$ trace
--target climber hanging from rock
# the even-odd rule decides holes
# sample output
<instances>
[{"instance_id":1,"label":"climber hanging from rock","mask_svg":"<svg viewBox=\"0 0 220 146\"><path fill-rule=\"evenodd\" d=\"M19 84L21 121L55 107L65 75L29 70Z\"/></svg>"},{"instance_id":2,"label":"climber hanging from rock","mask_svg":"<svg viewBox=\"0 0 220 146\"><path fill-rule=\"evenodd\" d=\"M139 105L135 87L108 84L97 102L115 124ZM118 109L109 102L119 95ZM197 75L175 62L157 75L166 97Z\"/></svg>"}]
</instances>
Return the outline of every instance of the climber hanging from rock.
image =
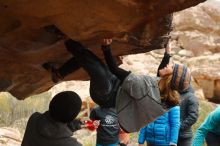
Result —
<instances>
[{"instance_id":1,"label":"climber hanging from rock","mask_svg":"<svg viewBox=\"0 0 220 146\"><path fill-rule=\"evenodd\" d=\"M117 66L111 52L111 47L112 39L104 39L102 43L102 50L108 67L94 54L88 49L80 43L71 39L64 42L67 50L74 56L58 69L55 68L47 63L42 65L52 73L52 80L56 82L63 79L68 74L81 67L90 75L90 95L94 102L103 107L115 107L117 112L120 125L125 131L130 132L137 131L146 124L151 122L171 108L174 104L172 99L180 98L177 91L181 91L185 90L189 87L191 75L189 69L183 65L177 65L179 64L162 66L159 69L160 78L148 76L149 75L136 75Z\"/></svg>"}]
</instances>

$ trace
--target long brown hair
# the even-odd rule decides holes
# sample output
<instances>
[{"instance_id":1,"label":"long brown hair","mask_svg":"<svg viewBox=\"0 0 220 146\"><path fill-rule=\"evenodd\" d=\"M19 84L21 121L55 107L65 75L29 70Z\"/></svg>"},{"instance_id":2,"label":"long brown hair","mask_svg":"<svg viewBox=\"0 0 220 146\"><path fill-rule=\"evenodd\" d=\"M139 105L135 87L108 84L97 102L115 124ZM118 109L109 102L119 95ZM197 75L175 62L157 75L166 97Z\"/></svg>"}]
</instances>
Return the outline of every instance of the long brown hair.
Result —
<instances>
[{"instance_id":1,"label":"long brown hair","mask_svg":"<svg viewBox=\"0 0 220 146\"><path fill-rule=\"evenodd\" d=\"M171 75L167 75L162 77L161 78L159 81L159 86L161 98L162 102L165 102L167 105L173 107L171 106L175 106L179 104L180 102L180 96L177 90L172 90L171 87L170 83L171 85L172 74L169 74Z\"/></svg>"}]
</instances>

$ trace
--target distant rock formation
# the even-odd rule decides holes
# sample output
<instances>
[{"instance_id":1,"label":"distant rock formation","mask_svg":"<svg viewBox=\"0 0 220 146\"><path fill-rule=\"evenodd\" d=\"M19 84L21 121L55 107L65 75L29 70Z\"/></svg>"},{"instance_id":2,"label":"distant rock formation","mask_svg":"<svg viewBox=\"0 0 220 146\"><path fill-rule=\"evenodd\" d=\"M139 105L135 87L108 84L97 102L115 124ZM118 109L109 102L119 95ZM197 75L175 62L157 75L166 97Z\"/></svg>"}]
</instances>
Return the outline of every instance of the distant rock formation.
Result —
<instances>
[{"instance_id":1,"label":"distant rock formation","mask_svg":"<svg viewBox=\"0 0 220 146\"><path fill-rule=\"evenodd\" d=\"M220 9L220 2L215 0L211 0L204 3L196 7L191 8L174 14L173 24L175 29L171 33L172 39L171 40L172 47L178 50L178 55L182 57L180 61L187 64L192 70L192 74L195 80L203 92L205 97L216 102L220 102L220 41L220 15L219 17ZM178 57L175 59L178 60Z\"/></svg>"},{"instance_id":2,"label":"distant rock formation","mask_svg":"<svg viewBox=\"0 0 220 146\"><path fill-rule=\"evenodd\" d=\"M219 16L220 10L220 2L219 2L212 0L213 1L208 1L196 7L195 7L175 13L173 21L174 29L171 34L172 34L172 38L176 44L180 49L192 50L193 55L197 56L209 53L210 52L214 53L219 52L220 52L220 14Z\"/></svg>"},{"instance_id":3,"label":"distant rock formation","mask_svg":"<svg viewBox=\"0 0 220 146\"><path fill-rule=\"evenodd\" d=\"M192 70L192 74L196 82L203 90L205 97L209 99L210 100L220 103L220 53L216 53L211 55L206 55L192 58L185 61L191 69Z\"/></svg>"}]
</instances>

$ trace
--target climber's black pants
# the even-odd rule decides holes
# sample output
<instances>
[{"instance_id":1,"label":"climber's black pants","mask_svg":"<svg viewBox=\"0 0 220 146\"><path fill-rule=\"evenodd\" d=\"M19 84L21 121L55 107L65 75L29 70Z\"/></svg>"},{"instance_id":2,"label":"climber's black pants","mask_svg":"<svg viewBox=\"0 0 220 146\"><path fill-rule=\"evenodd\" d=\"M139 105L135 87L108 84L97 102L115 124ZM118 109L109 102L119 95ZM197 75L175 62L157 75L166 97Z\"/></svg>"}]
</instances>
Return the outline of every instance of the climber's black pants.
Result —
<instances>
[{"instance_id":1,"label":"climber's black pants","mask_svg":"<svg viewBox=\"0 0 220 146\"><path fill-rule=\"evenodd\" d=\"M70 58L65 64L63 64L59 69L58 67L58 72L63 78L68 75L80 68L80 66L77 62L77 61L75 57Z\"/></svg>"},{"instance_id":2,"label":"climber's black pants","mask_svg":"<svg viewBox=\"0 0 220 146\"><path fill-rule=\"evenodd\" d=\"M113 75L105 64L95 55L89 50L85 48L79 43L72 40L69 41L73 41L67 46L67 50L72 54L73 54L74 58L66 63L65 65L61 67L64 71L69 72L71 72L73 68L75 68L74 64L78 64L80 66L89 74L90 78L90 95L91 97L94 101L95 102L101 106L110 107L114 107L115 105L115 101L116 95L119 85L119 80ZM61 69L60 72L62 72L62 71Z\"/></svg>"}]
</instances>

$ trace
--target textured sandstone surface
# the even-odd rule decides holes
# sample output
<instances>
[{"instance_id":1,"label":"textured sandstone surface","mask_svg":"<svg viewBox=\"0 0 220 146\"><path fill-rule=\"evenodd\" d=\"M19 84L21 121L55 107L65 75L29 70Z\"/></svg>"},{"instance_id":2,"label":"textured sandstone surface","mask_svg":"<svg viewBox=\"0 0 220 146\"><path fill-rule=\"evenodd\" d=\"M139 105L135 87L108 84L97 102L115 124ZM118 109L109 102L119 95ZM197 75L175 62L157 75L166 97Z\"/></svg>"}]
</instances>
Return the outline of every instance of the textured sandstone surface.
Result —
<instances>
[{"instance_id":1,"label":"textured sandstone surface","mask_svg":"<svg viewBox=\"0 0 220 146\"><path fill-rule=\"evenodd\" d=\"M217 41L220 37L219 31L220 21L220 16L217 15L220 8L220 3L213 3L213 1L208 1L200 5L176 13L173 18L174 31L171 32L171 47L173 48L172 55L173 55L172 59L174 62L181 63L185 64L190 67L194 79L194 83L196 91L196 94L200 99L211 98L217 102L220 102L220 47L218 41ZM158 66L160 62L163 55L164 50L157 50L152 52L143 54L131 55L122 57L123 63L121 67L132 71L136 73L155 75ZM88 90L89 82L71 82L65 83L65 82L56 86L50 91L54 94L60 91L73 89L73 90L78 92L83 98L89 96ZM207 23L206 18L209 18Z\"/></svg>"},{"instance_id":2,"label":"textured sandstone surface","mask_svg":"<svg viewBox=\"0 0 220 146\"><path fill-rule=\"evenodd\" d=\"M220 5L219 1L215 0L210 0L196 7L181 11L180 13L176 13L175 12L173 21L174 29L171 34L172 34L173 40L175 40L178 46L185 49L190 50L192 51L193 55L198 56L208 52L208 51L213 53L218 52L220 52L220 15L219 17L220 9Z\"/></svg>"},{"instance_id":3,"label":"textured sandstone surface","mask_svg":"<svg viewBox=\"0 0 220 146\"><path fill-rule=\"evenodd\" d=\"M220 2L216 0L210 0L196 7L191 8L174 14L173 25L174 25L174 29L171 34L172 36L172 41L174 48L179 49L178 55L185 56L181 61L189 65L192 70L192 74L196 81L199 85L203 92L205 97L214 100L219 103L220 99L220 53L220 16L218 15L220 12Z\"/></svg>"},{"instance_id":4,"label":"textured sandstone surface","mask_svg":"<svg viewBox=\"0 0 220 146\"><path fill-rule=\"evenodd\" d=\"M50 33L45 30L48 26L53 25L73 39L78 40L89 46L96 54L102 58L101 51L98 49L100 40L104 37L114 37L115 43L112 45L115 46L114 55L116 56L148 51L153 49L157 49L163 47L167 40L164 35L170 31L169 25L172 20L164 18L168 14L185 9L205 1L206 0L172 0L168 1L142 0L113 0L109 1L97 0L89 1L91 0L39 0L35 1L31 0L6 0L0 2L0 69L0 91L8 91L14 95L17 99L23 99L31 95L43 92L47 90L54 85L51 81L48 73L41 66L42 63L49 61L55 62L58 67L66 61L70 56L64 48L62 41L58 41L58 37L56 33ZM83 79L88 79L88 76L80 69L66 78L66 80Z\"/></svg>"},{"instance_id":5,"label":"textured sandstone surface","mask_svg":"<svg viewBox=\"0 0 220 146\"><path fill-rule=\"evenodd\" d=\"M200 86L203 89L205 97L210 99L212 98L217 101L220 102L220 53L215 53L215 54L196 57L191 58L185 61L188 65L190 67L191 67L192 74L196 81Z\"/></svg>"},{"instance_id":6,"label":"textured sandstone surface","mask_svg":"<svg viewBox=\"0 0 220 146\"><path fill-rule=\"evenodd\" d=\"M20 132L16 129L8 127L1 127L0 130L0 145L3 146L17 146L21 145L21 141L22 141Z\"/></svg>"}]
</instances>

